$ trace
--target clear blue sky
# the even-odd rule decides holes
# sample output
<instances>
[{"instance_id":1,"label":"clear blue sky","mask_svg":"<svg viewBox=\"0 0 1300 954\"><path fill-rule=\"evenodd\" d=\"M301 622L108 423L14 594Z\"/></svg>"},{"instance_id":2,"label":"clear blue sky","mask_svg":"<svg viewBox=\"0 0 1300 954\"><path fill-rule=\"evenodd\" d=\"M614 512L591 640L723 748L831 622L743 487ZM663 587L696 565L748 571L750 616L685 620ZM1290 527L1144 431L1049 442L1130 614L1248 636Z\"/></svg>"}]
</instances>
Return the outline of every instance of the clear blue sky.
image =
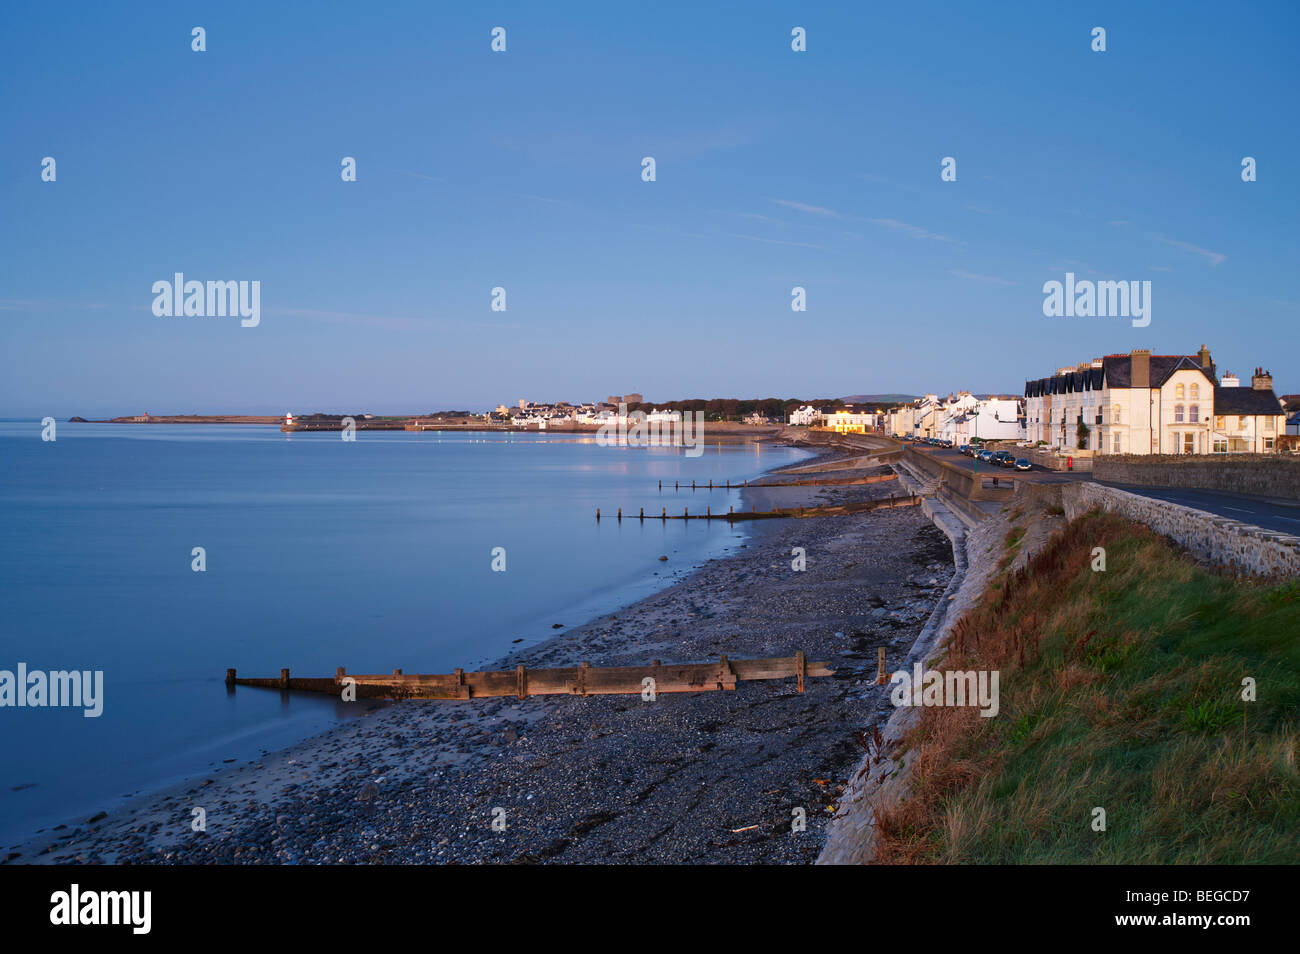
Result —
<instances>
[{"instance_id":1,"label":"clear blue sky","mask_svg":"<svg viewBox=\"0 0 1300 954\"><path fill-rule=\"evenodd\" d=\"M649 399L1021 390L1024 380L1089 357L1141 347L1186 354L1206 342L1224 371L1272 367L1279 392L1300 391L1297 84L1300 14L1295 3L900 3L896 4L316 3L277 11L262 3L6 4L0 10L0 416L210 411L425 410L640 391ZM262 325L246 330L235 319L154 317L151 286L179 270L189 278L261 281ZM1042 284L1070 270L1082 278L1152 281L1152 321L1044 318ZM790 311L791 286L807 288L808 312ZM507 288L508 312L490 311L490 288ZM790 51L791 27L807 28L808 52ZM358 182L340 181L341 157L357 158ZM507 53L489 51L492 27L507 28ZM957 158L957 182L940 182L941 157ZM1108 52L1091 52L1090 29L1106 27ZM207 29L207 53L190 51L191 27ZM658 182L641 182L640 159L657 159ZM57 182L40 181L42 157L57 158ZM1241 182L1240 161L1257 158L1258 182Z\"/></svg>"}]
</instances>

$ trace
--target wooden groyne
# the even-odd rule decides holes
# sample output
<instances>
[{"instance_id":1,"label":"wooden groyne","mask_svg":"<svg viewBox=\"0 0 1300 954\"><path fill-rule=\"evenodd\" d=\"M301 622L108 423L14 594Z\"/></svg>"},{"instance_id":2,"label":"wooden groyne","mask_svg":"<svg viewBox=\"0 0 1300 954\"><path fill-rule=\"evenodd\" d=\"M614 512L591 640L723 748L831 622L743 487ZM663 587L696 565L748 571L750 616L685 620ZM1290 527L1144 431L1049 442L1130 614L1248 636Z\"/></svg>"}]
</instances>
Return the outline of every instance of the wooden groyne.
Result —
<instances>
[{"instance_id":1,"label":"wooden groyne","mask_svg":"<svg viewBox=\"0 0 1300 954\"><path fill-rule=\"evenodd\" d=\"M419 699L444 701L507 696L563 695L578 696L735 690L737 682L796 678L798 692L804 692L806 678L834 675L827 662L808 662L800 650L794 656L747 660L731 660L724 655L714 662L666 664L654 659L649 666L593 667L588 663L568 668L528 669L521 664L513 670L466 672L458 668L453 674L405 674L399 669L390 674L348 675L341 666L333 678L295 678L284 668L278 678L239 678L235 669L227 669L225 681L228 687L239 685L271 689L339 693L351 685L358 698Z\"/></svg>"},{"instance_id":2,"label":"wooden groyne","mask_svg":"<svg viewBox=\"0 0 1300 954\"><path fill-rule=\"evenodd\" d=\"M781 518L804 518L845 515L902 507L916 506L920 504L920 497L910 494L876 500L810 507L775 508L765 511L757 511L755 507L748 512L729 509L727 513L713 514L708 506L703 513L690 514L687 507L681 515L669 515L663 507L660 515L646 515L642 507L636 515L628 514L625 519L638 521L655 520L715 520L738 521ZM605 518L621 522L625 517L619 507L613 517L606 513ZM598 523L603 517L598 508L595 516Z\"/></svg>"},{"instance_id":3,"label":"wooden groyne","mask_svg":"<svg viewBox=\"0 0 1300 954\"><path fill-rule=\"evenodd\" d=\"M746 481L741 484L733 485L728 481L716 484L711 480L705 483L690 482L689 486L680 481L673 481L673 491L689 490L694 491L698 490L772 488L810 486L837 486L873 484L897 479L897 473L889 473L853 478L834 478L788 481L784 482L765 482L750 484ZM659 490L663 490L663 482L659 481Z\"/></svg>"}]
</instances>

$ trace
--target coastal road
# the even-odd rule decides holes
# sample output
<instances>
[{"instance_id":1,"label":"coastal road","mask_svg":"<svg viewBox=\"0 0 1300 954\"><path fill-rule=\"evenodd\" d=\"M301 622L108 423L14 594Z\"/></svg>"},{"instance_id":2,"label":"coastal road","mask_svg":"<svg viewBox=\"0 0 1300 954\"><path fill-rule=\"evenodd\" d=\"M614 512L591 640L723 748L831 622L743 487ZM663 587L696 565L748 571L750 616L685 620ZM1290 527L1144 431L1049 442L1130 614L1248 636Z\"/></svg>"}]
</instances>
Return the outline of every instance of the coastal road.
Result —
<instances>
[{"instance_id":1,"label":"coastal road","mask_svg":"<svg viewBox=\"0 0 1300 954\"><path fill-rule=\"evenodd\" d=\"M987 476L1020 480L1028 480L1035 483L1057 483L1091 479L1090 474L1074 472L1055 472L1034 464L1032 471L1022 472L980 461L977 472ZM972 472L976 470L976 462L974 458L968 457L955 450L918 444L911 445L918 453L938 459Z\"/></svg>"},{"instance_id":2,"label":"coastal road","mask_svg":"<svg viewBox=\"0 0 1300 954\"><path fill-rule=\"evenodd\" d=\"M1266 498L1195 489L1151 487L1101 482L1107 486L1209 512L1217 515L1281 532L1300 535L1300 503L1287 502Z\"/></svg>"},{"instance_id":3,"label":"coastal road","mask_svg":"<svg viewBox=\"0 0 1300 954\"><path fill-rule=\"evenodd\" d=\"M1129 492L1167 501L1276 531L1300 535L1300 502L1296 502L1216 491L1167 487L1152 487L1100 482ZM1055 472L1036 466L1029 472L1018 472L981 462L979 472L993 476L1004 476L1041 483L1058 483L1092 479L1090 473ZM930 455L970 471L974 470L975 461L954 450L912 444L919 453Z\"/></svg>"}]
</instances>

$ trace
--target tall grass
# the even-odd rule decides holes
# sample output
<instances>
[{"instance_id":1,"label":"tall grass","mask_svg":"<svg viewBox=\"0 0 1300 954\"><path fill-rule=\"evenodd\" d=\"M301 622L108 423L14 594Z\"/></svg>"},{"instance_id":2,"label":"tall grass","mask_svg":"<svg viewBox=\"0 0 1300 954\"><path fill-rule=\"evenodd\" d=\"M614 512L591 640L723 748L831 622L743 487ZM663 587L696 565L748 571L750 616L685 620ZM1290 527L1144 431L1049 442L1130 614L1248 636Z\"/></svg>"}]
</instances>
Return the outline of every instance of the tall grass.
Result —
<instances>
[{"instance_id":1,"label":"tall grass","mask_svg":"<svg viewBox=\"0 0 1300 954\"><path fill-rule=\"evenodd\" d=\"M984 719L972 708L926 708L906 744L913 771L911 795L880 817L877 859L883 863L1300 863L1300 776L1296 761L1300 724L1300 586L1249 584L1203 570L1152 531L1109 514L1091 513L1074 520L1020 571L1003 574L955 628L941 669L1000 669L1000 712ZM1242 702L1242 679L1256 680L1258 701ZM1105 548L1106 571L1092 571L1093 548ZM1094 831L1094 809L1106 812L1106 831Z\"/></svg>"}]
</instances>

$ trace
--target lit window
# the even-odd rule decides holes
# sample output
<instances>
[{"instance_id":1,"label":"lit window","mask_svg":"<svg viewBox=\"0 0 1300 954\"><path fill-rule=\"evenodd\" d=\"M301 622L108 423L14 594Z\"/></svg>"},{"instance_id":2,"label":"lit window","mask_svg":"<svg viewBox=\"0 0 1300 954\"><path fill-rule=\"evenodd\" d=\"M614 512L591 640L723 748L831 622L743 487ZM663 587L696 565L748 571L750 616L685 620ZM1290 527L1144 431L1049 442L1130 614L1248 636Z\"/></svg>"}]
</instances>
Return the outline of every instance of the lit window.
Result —
<instances>
[{"instance_id":1,"label":"lit window","mask_svg":"<svg viewBox=\"0 0 1300 954\"><path fill-rule=\"evenodd\" d=\"M1176 386L1176 398L1181 399L1185 397L1185 385L1182 383L1178 383Z\"/></svg>"},{"instance_id":2,"label":"lit window","mask_svg":"<svg viewBox=\"0 0 1300 954\"><path fill-rule=\"evenodd\" d=\"M1216 416L1215 421L1215 426L1216 430L1223 430L1225 427L1225 418L1222 416Z\"/></svg>"},{"instance_id":3,"label":"lit window","mask_svg":"<svg viewBox=\"0 0 1300 954\"><path fill-rule=\"evenodd\" d=\"M1191 383L1190 397L1193 399L1199 398L1199 383Z\"/></svg>"}]
</instances>

